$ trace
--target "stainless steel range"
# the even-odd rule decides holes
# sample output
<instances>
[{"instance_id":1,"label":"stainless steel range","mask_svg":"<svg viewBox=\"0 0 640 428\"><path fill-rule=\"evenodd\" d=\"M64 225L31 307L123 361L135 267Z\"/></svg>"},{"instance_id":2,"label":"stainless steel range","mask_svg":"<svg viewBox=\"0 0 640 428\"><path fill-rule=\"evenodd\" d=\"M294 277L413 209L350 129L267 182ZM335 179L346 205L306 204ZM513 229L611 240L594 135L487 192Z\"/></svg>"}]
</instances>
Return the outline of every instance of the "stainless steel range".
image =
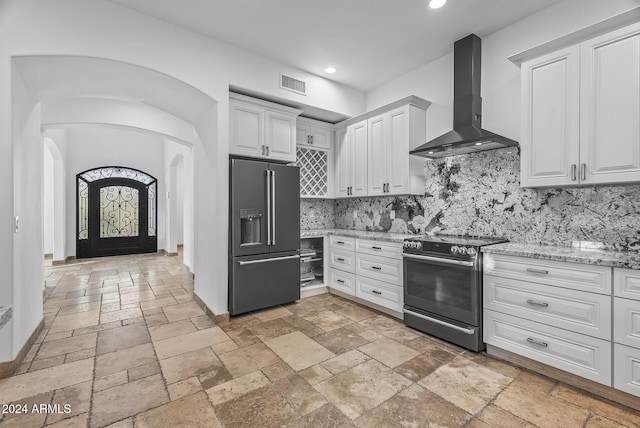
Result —
<instances>
[{"instance_id":1,"label":"stainless steel range","mask_svg":"<svg viewBox=\"0 0 640 428\"><path fill-rule=\"evenodd\" d=\"M403 245L404 281L404 323L411 327L477 352L485 349L482 337L482 258L481 247L507 241L501 238L440 235L427 236L405 240Z\"/></svg>"}]
</instances>

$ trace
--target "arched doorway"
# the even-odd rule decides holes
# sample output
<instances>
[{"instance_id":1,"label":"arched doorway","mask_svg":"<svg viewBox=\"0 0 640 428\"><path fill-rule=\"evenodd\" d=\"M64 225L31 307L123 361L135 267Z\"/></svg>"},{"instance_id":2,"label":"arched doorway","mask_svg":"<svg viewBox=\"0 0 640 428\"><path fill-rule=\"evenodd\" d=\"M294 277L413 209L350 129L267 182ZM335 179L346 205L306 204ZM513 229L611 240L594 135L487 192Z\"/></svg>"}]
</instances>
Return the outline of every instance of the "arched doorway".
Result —
<instances>
[{"instance_id":1,"label":"arched doorway","mask_svg":"<svg viewBox=\"0 0 640 428\"><path fill-rule=\"evenodd\" d=\"M96 168L76 175L77 187L77 243L76 256L81 258L157 252L157 180L149 174L132 168L111 166Z\"/></svg>"}]
</instances>

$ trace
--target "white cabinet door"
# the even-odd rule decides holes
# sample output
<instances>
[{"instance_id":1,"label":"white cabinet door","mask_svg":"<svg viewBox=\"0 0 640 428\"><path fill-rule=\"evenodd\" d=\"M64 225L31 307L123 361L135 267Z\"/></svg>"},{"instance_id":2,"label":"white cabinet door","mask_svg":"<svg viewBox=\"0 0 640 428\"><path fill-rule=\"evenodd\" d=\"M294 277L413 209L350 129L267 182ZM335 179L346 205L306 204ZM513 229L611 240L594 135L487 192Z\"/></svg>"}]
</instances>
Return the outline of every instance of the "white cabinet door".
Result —
<instances>
[{"instance_id":1,"label":"white cabinet door","mask_svg":"<svg viewBox=\"0 0 640 428\"><path fill-rule=\"evenodd\" d=\"M267 158L271 159L291 162L295 162L296 158L296 116L269 110L265 110L266 130L266 135L265 144L267 148Z\"/></svg>"},{"instance_id":2,"label":"white cabinet door","mask_svg":"<svg viewBox=\"0 0 640 428\"><path fill-rule=\"evenodd\" d=\"M367 120L352 125L351 134L351 169L352 175L350 196L367 196L367 147L368 143L367 130Z\"/></svg>"},{"instance_id":3,"label":"white cabinet door","mask_svg":"<svg viewBox=\"0 0 640 428\"><path fill-rule=\"evenodd\" d=\"M522 123L523 129L521 135L521 186L528 187L577 184L578 177L580 124L579 104L579 46L574 46L569 48L540 57L522 64Z\"/></svg>"},{"instance_id":4,"label":"white cabinet door","mask_svg":"<svg viewBox=\"0 0 640 428\"><path fill-rule=\"evenodd\" d=\"M344 128L336 130L336 140L334 160L335 160L336 188L335 192L337 197L346 197L348 196L351 180L350 176L351 172L351 168L350 164L351 160L351 150L350 137L347 128Z\"/></svg>"},{"instance_id":5,"label":"white cabinet door","mask_svg":"<svg viewBox=\"0 0 640 428\"><path fill-rule=\"evenodd\" d=\"M232 154L256 157L260 157L264 155L264 109L254 105L230 100L230 143L229 152Z\"/></svg>"},{"instance_id":6,"label":"white cabinet door","mask_svg":"<svg viewBox=\"0 0 640 428\"><path fill-rule=\"evenodd\" d=\"M386 192L387 176L387 167L388 159L387 146L388 138L386 130L386 113L367 119L368 137L368 143L367 147L368 163L367 167L368 173L368 196L374 196L381 195Z\"/></svg>"},{"instance_id":7,"label":"white cabinet door","mask_svg":"<svg viewBox=\"0 0 640 428\"><path fill-rule=\"evenodd\" d=\"M387 122L388 134L387 145L387 193L397 195L410 193L409 180L411 172L410 163L410 156L408 156L411 135L409 106L403 106L403 107L392 111L388 113ZM425 128L422 122L416 120L416 125ZM420 132L415 132L415 134L424 134L424 128Z\"/></svg>"},{"instance_id":8,"label":"white cabinet door","mask_svg":"<svg viewBox=\"0 0 640 428\"><path fill-rule=\"evenodd\" d=\"M581 160L580 171L583 182L587 184L633 181L640 181L640 22L590 40L581 44L581 91L580 95L581 111Z\"/></svg>"},{"instance_id":9,"label":"white cabinet door","mask_svg":"<svg viewBox=\"0 0 640 428\"><path fill-rule=\"evenodd\" d=\"M316 126L310 123L316 122L309 119L300 118L297 120L296 135L296 141L297 145L314 146L312 147L330 149L331 145L331 137L332 129L328 123L328 127Z\"/></svg>"}]
</instances>

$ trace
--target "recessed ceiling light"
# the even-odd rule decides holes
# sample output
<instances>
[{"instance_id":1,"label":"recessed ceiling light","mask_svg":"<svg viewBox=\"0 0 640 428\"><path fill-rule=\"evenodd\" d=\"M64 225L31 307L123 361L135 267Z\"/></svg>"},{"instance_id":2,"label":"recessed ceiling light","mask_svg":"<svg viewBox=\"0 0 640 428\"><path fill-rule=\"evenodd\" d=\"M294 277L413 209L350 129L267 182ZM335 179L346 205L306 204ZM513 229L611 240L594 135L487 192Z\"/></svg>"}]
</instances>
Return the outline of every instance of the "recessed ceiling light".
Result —
<instances>
[{"instance_id":1,"label":"recessed ceiling light","mask_svg":"<svg viewBox=\"0 0 640 428\"><path fill-rule=\"evenodd\" d=\"M475 143L476 146L480 146L484 143L480 142Z\"/></svg>"},{"instance_id":2,"label":"recessed ceiling light","mask_svg":"<svg viewBox=\"0 0 640 428\"><path fill-rule=\"evenodd\" d=\"M337 68L332 66L329 66L324 69L324 72L329 74L333 74L337 72Z\"/></svg>"},{"instance_id":3,"label":"recessed ceiling light","mask_svg":"<svg viewBox=\"0 0 640 428\"><path fill-rule=\"evenodd\" d=\"M434 152L433 151L429 151L428 154L433 154Z\"/></svg>"},{"instance_id":4,"label":"recessed ceiling light","mask_svg":"<svg viewBox=\"0 0 640 428\"><path fill-rule=\"evenodd\" d=\"M442 7L446 2L446 0L432 0L429 2L429 6L433 9L436 9Z\"/></svg>"}]
</instances>

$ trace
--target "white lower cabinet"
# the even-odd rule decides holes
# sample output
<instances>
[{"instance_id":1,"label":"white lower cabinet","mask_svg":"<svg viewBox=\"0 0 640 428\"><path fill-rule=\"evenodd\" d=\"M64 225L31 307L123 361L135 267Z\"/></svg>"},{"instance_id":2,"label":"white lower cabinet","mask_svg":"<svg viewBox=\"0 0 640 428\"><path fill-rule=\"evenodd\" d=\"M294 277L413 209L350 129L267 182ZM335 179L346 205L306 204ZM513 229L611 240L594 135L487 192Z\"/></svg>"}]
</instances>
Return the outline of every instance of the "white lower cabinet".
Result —
<instances>
[{"instance_id":1,"label":"white lower cabinet","mask_svg":"<svg viewBox=\"0 0 640 428\"><path fill-rule=\"evenodd\" d=\"M331 268L339 269L347 272L354 273L355 271L355 255L353 252L336 249L331 249L330 253L329 264Z\"/></svg>"},{"instance_id":2,"label":"white lower cabinet","mask_svg":"<svg viewBox=\"0 0 640 428\"><path fill-rule=\"evenodd\" d=\"M330 274L329 286L344 293L355 296L364 301L392 310L400 316L403 304L403 289L402 285L403 275L402 252L402 243L379 241L337 236L329 236L329 243L330 254L329 258Z\"/></svg>"},{"instance_id":3,"label":"white lower cabinet","mask_svg":"<svg viewBox=\"0 0 640 428\"><path fill-rule=\"evenodd\" d=\"M330 287L351 295L355 295L355 275L351 273L340 270L335 268L331 268L329 272L329 285Z\"/></svg>"},{"instance_id":4,"label":"white lower cabinet","mask_svg":"<svg viewBox=\"0 0 640 428\"><path fill-rule=\"evenodd\" d=\"M628 393L640 396L640 271L636 270L614 268L614 275L614 387Z\"/></svg>"},{"instance_id":5,"label":"white lower cabinet","mask_svg":"<svg viewBox=\"0 0 640 428\"><path fill-rule=\"evenodd\" d=\"M614 346L614 372L613 387L633 395L640 396L640 349L635 348L622 345L616 343Z\"/></svg>"},{"instance_id":6,"label":"white lower cabinet","mask_svg":"<svg viewBox=\"0 0 640 428\"><path fill-rule=\"evenodd\" d=\"M485 274L483 283L484 293L483 292L484 308L546 324L611 341L611 296L540 284L534 282L522 281Z\"/></svg>"},{"instance_id":7,"label":"white lower cabinet","mask_svg":"<svg viewBox=\"0 0 640 428\"><path fill-rule=\"evenodd\" d=\"M399 312L401 312L403 299L402 287L396 285L362 276L356 276L356 286L355 295L363 299Z\"/></svg>"},{"instance_id":8,"label":"white lower cabinet","mask_svg":"<svg viewBox=\"0 0 640 428\"><path fill-rule=\"evenodd\" d=\"M611 342L543 324L529 320L487 310L485 314L484 327L484 338L486 343L566 371L602 384L611 385Z\"/></svg>"},{"instance_id":9,"label":"white lower cabinet","mask_svg":"<svg viewBox=\"0 0 640 428\"><path fill-rule=\"evenodd\" d=\"M612 306L611 285L612 271L609 267L491 254L484 254L483 304L484 341L488 344L608 386L612 386Z\"/></svg>"}]
</instances>

